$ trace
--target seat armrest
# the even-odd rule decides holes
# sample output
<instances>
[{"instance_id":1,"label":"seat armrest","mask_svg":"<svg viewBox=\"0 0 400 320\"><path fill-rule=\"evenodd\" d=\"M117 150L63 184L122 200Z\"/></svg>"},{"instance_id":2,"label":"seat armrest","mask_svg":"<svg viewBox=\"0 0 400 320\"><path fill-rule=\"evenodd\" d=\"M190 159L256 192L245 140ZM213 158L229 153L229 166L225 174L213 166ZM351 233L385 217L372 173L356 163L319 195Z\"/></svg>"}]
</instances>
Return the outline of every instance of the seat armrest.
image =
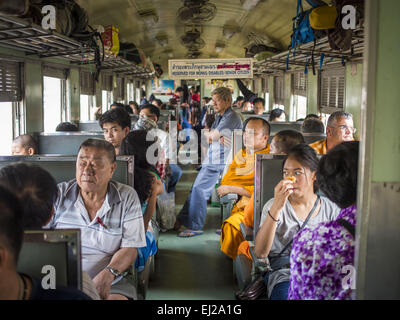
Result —
<instances>
[{"instance_id":1,"label":"seat armrest","mask_svg":"<svg viewBox=\"0 0 400 320\"><path fill-rule=\"evenodd\" d=\"M253 260L254 266L257 268L264 269L262 270L269 269L270 267L270 266L268 258L261 258L257 257L255 253L255 249L254 245L250 245L249 250L251 256Z\"/></svg>"},{"instance_id":2,"label":"seat armrest","mask_svg":"<svg viewBox=\"0 0 400 320\"><path fill-rule=\"evenodd\" d=\"M238 199L238 195L234 193L229 193L231 194L226 194L226 195L220 198L220 203L222 204L226 204L230 202L235 201Z\"/></svg>"},{"instance_id":3,"label":"seat armrest","mask_svg":"<svg viewBox=\"0 0 400 320\"><path fill-rule=\"evenodd\" d=\"M242 222L241 224L240 222L240 229L244 239L247 241L252 241L253 239L253 229L247 226Z\"/></svg>"}]
</instances>

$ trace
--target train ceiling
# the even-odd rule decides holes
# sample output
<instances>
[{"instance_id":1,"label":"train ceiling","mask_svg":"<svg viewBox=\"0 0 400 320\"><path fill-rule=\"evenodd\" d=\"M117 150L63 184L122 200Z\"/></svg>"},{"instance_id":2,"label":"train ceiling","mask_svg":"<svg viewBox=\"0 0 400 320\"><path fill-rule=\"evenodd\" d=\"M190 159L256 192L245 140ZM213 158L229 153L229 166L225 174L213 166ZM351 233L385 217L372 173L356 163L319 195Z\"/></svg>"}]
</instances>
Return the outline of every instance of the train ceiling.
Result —
<instances>
[{"instance_id":1,"label":"train ceiling","mask_svg":"<svg viewBox=\"0 0 400 320\"><path fill-rule=\"evenodd\" d=\"M245 57L246 49L253 45L264 45L272 48L275 53L287 50L292 32L292 19L296 14L296 0L148 0L76 0L88 12L90 25L115 25L119 30L119 37L121 42L132 42L148 56L153 62L158 63L167 71L167 59L204 58L222 58ZM303 0L305 10L309 8L308 4Z\"/></svg>"}]
</instances>

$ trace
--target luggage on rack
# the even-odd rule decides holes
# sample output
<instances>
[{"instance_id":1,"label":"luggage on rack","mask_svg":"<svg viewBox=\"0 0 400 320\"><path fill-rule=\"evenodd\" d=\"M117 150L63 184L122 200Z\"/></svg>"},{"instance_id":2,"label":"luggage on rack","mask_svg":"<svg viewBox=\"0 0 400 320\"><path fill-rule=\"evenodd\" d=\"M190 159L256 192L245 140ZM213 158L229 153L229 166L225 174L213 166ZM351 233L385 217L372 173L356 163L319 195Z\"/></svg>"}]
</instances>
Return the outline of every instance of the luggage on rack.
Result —
<instances>
[{"instance_id":1,"label":"luggage on rack","mask_svg":"<svg viewBox=\"0 0 400 320\"><path fill-rule=\"evenodd\" d=\"M20 16L24 15L28 12L29 6L29 0L4 0L0 1L0 14L8 15L13 16Z\"/></svg>"}]
</instances>

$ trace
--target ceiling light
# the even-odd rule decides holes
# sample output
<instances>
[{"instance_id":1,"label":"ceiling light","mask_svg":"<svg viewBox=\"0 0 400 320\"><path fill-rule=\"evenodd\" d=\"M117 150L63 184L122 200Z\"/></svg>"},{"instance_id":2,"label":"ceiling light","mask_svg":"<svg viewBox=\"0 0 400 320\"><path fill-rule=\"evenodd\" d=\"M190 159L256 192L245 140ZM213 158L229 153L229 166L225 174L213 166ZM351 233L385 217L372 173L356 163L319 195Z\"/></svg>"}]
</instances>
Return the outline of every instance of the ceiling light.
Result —
<instances>
[{"instance_id":1,"label":"ceiling light","mask_svg":"<svg viewBox=\"0 0 400 320\"><path fill-rule=\"evenodd\" d=\"M225 44L223 43L218 42L215 46L215 51L218 53L222 52L224 50L225 46Z\"/></svg>"},{"instance_id":2,"label":"ceiling light","mask_svg":"<svg viewBox=\"0 0 400 320\"><path fill-rule=\"evenodd\" d=\"M158 22L158 17L157 13L153 10L145 10L137 12L141 18L142 18L144 23L149 27L151 27Z\"/></svg>"},{"instance_id":3,"label":"ceiling light","mask_svg":"<svg viewBox=\"0 0 400 320\"><path fill-rule=\"evenodd\" d=\"M261 0L241 0L242 5L243 9L249 11L255 8L260 1Z\"/></svg>"}]
</instances>

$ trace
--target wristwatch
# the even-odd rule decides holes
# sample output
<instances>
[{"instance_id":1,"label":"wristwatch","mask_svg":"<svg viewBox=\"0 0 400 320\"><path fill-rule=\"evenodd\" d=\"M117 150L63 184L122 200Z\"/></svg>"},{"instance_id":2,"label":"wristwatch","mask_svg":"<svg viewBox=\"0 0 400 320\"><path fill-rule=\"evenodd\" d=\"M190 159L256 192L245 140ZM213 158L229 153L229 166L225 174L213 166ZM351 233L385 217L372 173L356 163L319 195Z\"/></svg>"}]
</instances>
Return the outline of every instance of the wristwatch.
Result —
<instances>
[{"instance_id":1,"label":"wristwatch","mask_svg":"<svg viewBox=\"0 0 400 320\"><path fill-rule=\"evenodd\" d=\"M112 267L108 266L105 268L110 271L114 276L115 277L114 279L118 278L119 277L123 277L127 274L125 273L127 272L121 273L116 269Z\"/></svg>"}]
</instances>

